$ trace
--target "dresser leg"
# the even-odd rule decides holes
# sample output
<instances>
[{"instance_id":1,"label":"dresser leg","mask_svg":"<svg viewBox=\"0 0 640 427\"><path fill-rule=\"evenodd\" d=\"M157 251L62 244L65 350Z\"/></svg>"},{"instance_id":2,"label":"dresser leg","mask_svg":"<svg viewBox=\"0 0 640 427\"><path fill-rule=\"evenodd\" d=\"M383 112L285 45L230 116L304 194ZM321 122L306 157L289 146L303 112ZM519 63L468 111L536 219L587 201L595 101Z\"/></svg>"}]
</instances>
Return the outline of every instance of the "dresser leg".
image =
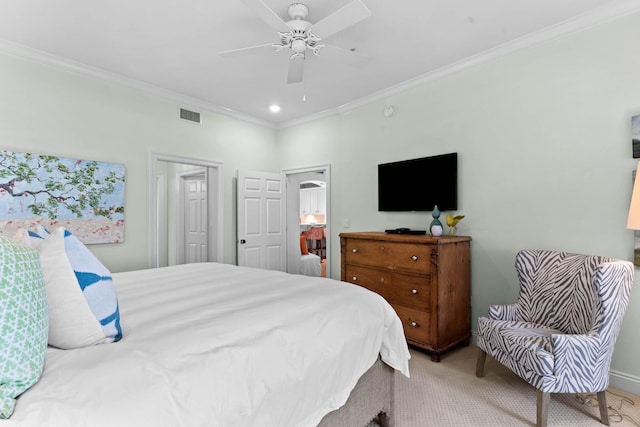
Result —
<instances>
[{"instance_id":1,"label":"dresser leg","mask_svg":"<svg viewBox=\"0 0 640 427\"><path fill-rule=\"evenodd\" d=\"M431 355L431 361L434 362L439 362L441 361L440 356L440 352L432 352Z\"/></svg>"}]
</instances>

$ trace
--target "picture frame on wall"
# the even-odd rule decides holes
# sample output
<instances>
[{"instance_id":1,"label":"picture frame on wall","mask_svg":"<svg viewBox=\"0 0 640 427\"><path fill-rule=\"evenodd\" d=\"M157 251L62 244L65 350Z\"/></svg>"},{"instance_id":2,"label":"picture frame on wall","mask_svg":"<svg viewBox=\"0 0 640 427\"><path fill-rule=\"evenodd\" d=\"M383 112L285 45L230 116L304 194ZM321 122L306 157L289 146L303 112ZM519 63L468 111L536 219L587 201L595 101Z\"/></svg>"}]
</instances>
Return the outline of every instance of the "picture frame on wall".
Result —
<instances>
[{"instance_id":1,"label":"picture frame on wall","mask_svg":"<svg viewBox=\"0 0 640 427\"><path fill-rule=\"evenodd\" d=\"M631 117L631 124L632 146L633 158L640 158L640 115L636 115Z\"/></svg>"},{"instance_id":2,"label":"picture frame on wall","mask_svg":"<svg viewBox=\"0 0 640 427\"><path fill-rule=\"evenodd\" d=\"M63 226L85 244L120 243L124 241L125 164L1 150L0 155L0 234L10 238L21 229L34 231L41 226L48 230Z\"/></svg>"}]
</instances>

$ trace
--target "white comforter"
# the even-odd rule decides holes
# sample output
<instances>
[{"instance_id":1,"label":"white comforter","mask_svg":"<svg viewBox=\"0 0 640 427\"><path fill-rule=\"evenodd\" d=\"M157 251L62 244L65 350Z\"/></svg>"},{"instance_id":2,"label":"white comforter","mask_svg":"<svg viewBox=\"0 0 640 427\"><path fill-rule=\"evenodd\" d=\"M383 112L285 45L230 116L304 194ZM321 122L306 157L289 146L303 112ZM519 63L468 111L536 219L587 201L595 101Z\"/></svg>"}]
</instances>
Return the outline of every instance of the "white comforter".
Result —
<instances>
[{"instance_id":1,"label":"white comforter","mask_svg":"<svg viewBox=\"0 0 640 427\"><path fill-rule=\"evenodd\" d=\"M204 263L114 274L123 322L124 337L120 342L73 350L49 349L44 374L39 383L20 397L14 415L1 426L147 426L292 427L315 426L325 414L343 405L358 379L375 361L379 353L385 362L408 376L409 355L401 324L394 311L381 297L360 287L336 281L211 263Z\"/></svg>"}]
</instances>

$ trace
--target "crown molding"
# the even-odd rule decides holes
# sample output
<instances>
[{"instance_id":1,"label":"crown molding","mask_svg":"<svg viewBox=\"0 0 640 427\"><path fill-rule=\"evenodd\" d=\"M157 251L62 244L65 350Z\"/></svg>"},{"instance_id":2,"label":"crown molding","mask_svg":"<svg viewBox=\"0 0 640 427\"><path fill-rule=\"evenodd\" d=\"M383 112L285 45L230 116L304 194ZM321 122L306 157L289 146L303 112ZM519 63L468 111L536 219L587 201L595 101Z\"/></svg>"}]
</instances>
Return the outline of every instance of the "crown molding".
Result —
<instances>
[{"instance_id":1,"label":"crown molding","mask_svg":"<svg viewBox=\"0 0 640 427\"><path fill-rule=\"evenodd\" d=\"M419 76L359 99L325 111L278 124L277 130L300 125L309 122L334 115L344 114L366 105L374 103L410 90L422 85L441 79L470 68L511 54L520 51L569 36L613 21L640 12L640 0L629 0L623 3L607 6L590 11L565 21L526 35L514 40Z\"/></svg>"},{"instance_id":2,"label":"crown molding","mask_svg":"<svg viewBox=\"0 0 640 427\"><path fill-rule=\"evenodd\" d=\"M377 102L462 71L507 55L599 26L624 17L640 12L640 0L629 0L595 9L560 23L526 35L509 42L393 86L339 106L289 121L277 123L271 122L196 98L187 96L147 83L54 55L12 42L0 39L0 53L27 59L78 74L92 77L141 91L183 104L276 130L288 128L335 115L345 114L363 106Z\"/></svg>"},{"instance_id":3,"label":"crown molding","mask_svg":"<svg viewBox=\"0 0 640 427\"><path fill-rule=\"evenodd\" d=\"M194 108L198 108L269 128L275 129L275 125L270 122L215 104L196 98L177 93L142 81L130 78L79 62L64 58L0 38L0 53L29 60L81 75L87 76L137 90L185 105Z\"/></svg>"}]
</instances>

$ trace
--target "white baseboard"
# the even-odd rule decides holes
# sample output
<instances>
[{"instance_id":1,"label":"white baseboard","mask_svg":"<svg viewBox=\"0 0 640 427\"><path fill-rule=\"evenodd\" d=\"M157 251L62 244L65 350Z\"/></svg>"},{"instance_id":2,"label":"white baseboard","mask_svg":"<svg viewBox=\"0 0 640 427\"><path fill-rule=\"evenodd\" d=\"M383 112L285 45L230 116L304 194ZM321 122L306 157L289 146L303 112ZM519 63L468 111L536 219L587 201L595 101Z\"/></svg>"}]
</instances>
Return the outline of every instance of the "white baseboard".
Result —
<instances>
[{"instance_id":1,"label":"white baseboard","mask_svg":"<svg viewBox=\"0 0 640 427\"><path fill-rule=\"evenodd\" d=\"M636 395L640 395L640 377L635 376L627 374L622 372L611 370L610 373L610 386L629 393Z\"/></svg>"},{"instance_id":2,"label":"white baseboard","mask_svg":"<svg viewBox=\"0 0 640 427\"><path fill-rule=\"evenodd\" d=\"M610 375L609 384L610 386L629 393L640 396L640 377L635 376L614 370L610 370ZM474 330L471 337L471 342L473 345L477 345L477 334Z\"/></svg>"}]
</instances>

